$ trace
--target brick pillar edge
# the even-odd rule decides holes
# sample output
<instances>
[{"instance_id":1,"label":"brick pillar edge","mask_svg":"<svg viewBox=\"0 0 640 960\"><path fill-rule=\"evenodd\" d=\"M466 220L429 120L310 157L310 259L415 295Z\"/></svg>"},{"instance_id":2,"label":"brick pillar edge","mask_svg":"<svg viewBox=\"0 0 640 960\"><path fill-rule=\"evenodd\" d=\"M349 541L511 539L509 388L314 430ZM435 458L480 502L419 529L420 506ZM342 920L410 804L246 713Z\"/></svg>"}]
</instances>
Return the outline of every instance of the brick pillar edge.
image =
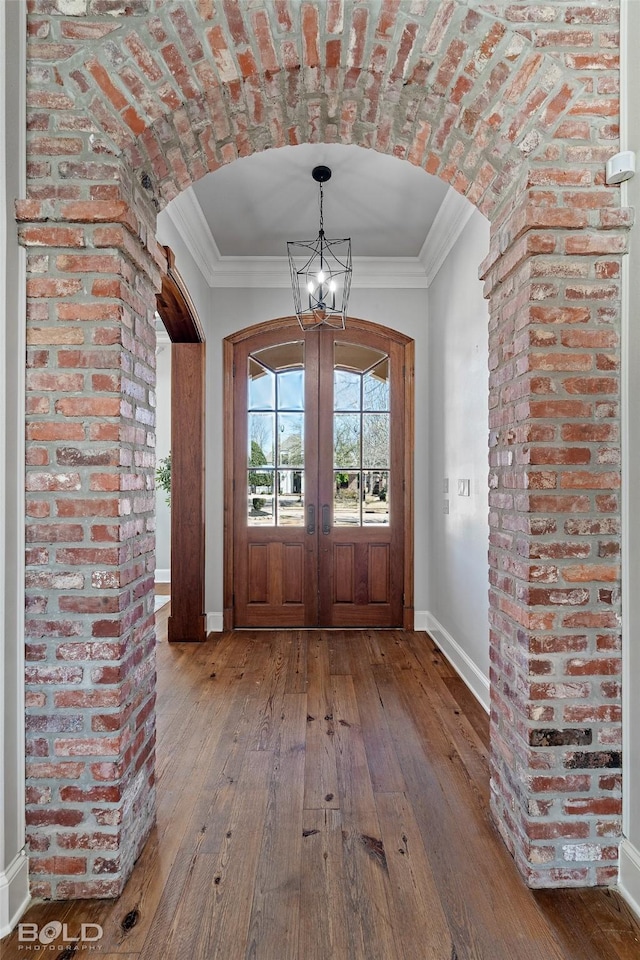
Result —
<instances>
[{"instance_id":1,"label":"brick pillar edge","mask_svg":"<svg viewBox=\"0 0 640 960\"><path fill-rule=\"evenodd\" d=\"M27 493L26 655L27 661L27 824L33 895L48 898L110 897L119 895L154 821L155 645L153 598L154 556L155 333L154 309L165 259L154 241L155 213L137 196L118 160L108 154L96 162L77 157L84 148L82 139L41 136L31 140L31 198L17 204L20 240L28 250ZM52 188L48 173L53 162L64 171L64 182Z\"/></svg>"},{"instance_id":2,"label":"brick pillar edge","mask_svg":"<svg viewBox=\"0 0 640 960\"><path fill-rule=\"evenodd\" d=\"M620 450L619 394L620 266L631 218L629 211L599 206L607 192L568 206L564 200L572 172L558 169L553 204L549 185L542 194L528 185L516 203L493 226L491 252L482 269L491 303L490 344L490 604L492 808L500 830L528 884L535 887L603 884L615 882L621 822Z\"/></svg>"}]
</instances>

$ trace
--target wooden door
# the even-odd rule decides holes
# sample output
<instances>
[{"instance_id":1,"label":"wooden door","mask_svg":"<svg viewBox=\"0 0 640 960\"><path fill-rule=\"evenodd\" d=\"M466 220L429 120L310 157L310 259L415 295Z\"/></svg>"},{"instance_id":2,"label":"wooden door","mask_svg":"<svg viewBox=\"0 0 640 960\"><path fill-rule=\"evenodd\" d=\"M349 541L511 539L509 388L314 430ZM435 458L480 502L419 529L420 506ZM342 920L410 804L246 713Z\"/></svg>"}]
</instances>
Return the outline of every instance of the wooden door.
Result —
<instances>
[{"instance_id":1,"label":"wooden door","mask_svg":"<svg viewBox=\"0 0 640 960\"><path fill-rule=\"evenodd\" d=\"M318 340L299 331L286 336L280 331L260 334L238 345L234 358L234 564L233 587L236 626L304 626L317 624L317 441L314 436L318 421Z\"/></svg>"},{"instance_id":2,"label":"wooden door","mask_svg":"<svg viewBox=\"0 0 640 960\"><path fill-rule=\"evenodd\" d=\"M233 520L232 603L234 627L387 627L408 625L405 607L407 534L407 451L407 339L361 323L342 332L327 328L306 332L291 326L263 330L233 343Z\"/></svg>"},{"instance_id":3,"label":"wooden door","mask_svg":"<svg viewBox=\"0 0 640 960\"><path fill-rule=\"evenodd\" d=\"M374 626L378 627L401 626L403 621L403 518L402 514L404 443L404 417L401 346L379 333L361 332L357 338L349 331L323 331L320 339L319 496L319 624L336 627Z\"/></svg>"}]
</instances>

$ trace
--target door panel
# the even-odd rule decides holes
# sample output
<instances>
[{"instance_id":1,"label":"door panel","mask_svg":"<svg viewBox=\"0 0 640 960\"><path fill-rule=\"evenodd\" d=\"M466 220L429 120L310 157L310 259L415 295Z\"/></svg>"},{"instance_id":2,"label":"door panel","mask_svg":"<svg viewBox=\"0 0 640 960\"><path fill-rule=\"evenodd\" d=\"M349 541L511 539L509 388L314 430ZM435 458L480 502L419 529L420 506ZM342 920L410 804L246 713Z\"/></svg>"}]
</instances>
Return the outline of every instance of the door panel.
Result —
<instances>
[{"instance_id":1,"label":"door panel","mask_svg":"<svg viewBox=\"0 0 640 960\"><path fill-rule=\"evenodd\" d=\"M269 603L269 592L269 544L248 543L248 579L247 586L249 603Z\"/></svg>"},{"instance_id":2,"label":"door panel","mask_svg":"<svg viewBox=\"0 0 640 960\"><path fill-rule=\"evenodd\" d=\"M239 342L234 348L234 526L233 601L235 626L403 626L404 511L399 496L405 481L404 343L376 330L338 331L326 328L308 332L272 330Z\"/></svg>"},{"instance_id":3,"label":"door panel","mask_svg":"<svg viewBox=\"0 0 640 960\"><path fill-rule=\"evenodd\" d=\"M333 550L333 582L335 586L335 603L355 603L355 553L354 544L350 544L337 544Z\"/></svg>"},{"instance_id":4,"label":"door panel","mask_svg":"<svg viewBox=\"0 0 640 960\"><path fill-rule=\"evenodd\" d=\"M318 416L318 343L298 331L287 338L281 332L261 334L236 346L234 353L234 532L233 598L235 626L303 626L317 623L317 556L315 523L308 525L309 507L314 514L317 501L317 446L312 439Z\"/></svg>"},{"instance_id":5,"label":"door panel","mask_svg":"<svg viewBox=\"0 0 640 960\"><path fill-rule=\"evenodd\" d=\"M300 544L283 543L282 548L282 579L283 591L282 602L288 604L302 604L304 600L304 580L303 576L304 558L304 547Z\"/></svg>"},{"instance_id":6,"label":"door panel","mask_svg":"<svg viewBox=\"0 0 640 960\"><path fill-rule=\"evenodd\" d=\"M389 559L390 549L388 544L370 544L369 549L369 556L367 561L369 576L369 602L374 603L390 603L390 581L389 577L390 567Z\"/></svg>"},{"instance_id":7,"label":"door panel","mask_svg":"<svg viewBox=\"0 0 640 960\"><path fill-rule=\"evenodd\" d=\"M357 339L348 328L344 331L323 331L320 348L319 492L322 510L329 513L329 522L320 533L319 578L327 587L319 592L320 623L329 626L401 626L403 621L403 512L394 510L392 499L394 488L402 489L404 462L404 431L403 348L382 334L359 331Z\"/></svg>"}]
</instances>

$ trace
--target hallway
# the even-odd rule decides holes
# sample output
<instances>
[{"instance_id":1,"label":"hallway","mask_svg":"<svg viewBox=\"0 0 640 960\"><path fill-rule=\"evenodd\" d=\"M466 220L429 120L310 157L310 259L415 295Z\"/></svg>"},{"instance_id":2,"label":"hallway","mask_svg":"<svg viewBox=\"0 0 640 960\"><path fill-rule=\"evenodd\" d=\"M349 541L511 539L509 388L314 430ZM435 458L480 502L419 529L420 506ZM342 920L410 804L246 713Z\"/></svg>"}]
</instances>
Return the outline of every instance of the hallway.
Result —
<instances>
[{"instance_id":1,"label":"hallway","mask_svg":"<svg viewBox=\"0 0 640 960\"><path fill-rule=\"evenodd\" d=\"M620 897L607 890L530 891L524 886L493 825L489 811L488 719L425 634L390 631L248 631L226 634L200 645L166 643L167 606L158 613L158 823L120 900L39 904L27 912L22 923L66 922L69 938L78 934L80 923L100 923L105 932L94 952L104 960L164 959L227 960L542 960L635 960L640 956L640 930ZM17 930L0 947L1 958L16 960L36 944L19 944ZM74 957L72 947L56 954Z\"/></svg>"}]
</instances>

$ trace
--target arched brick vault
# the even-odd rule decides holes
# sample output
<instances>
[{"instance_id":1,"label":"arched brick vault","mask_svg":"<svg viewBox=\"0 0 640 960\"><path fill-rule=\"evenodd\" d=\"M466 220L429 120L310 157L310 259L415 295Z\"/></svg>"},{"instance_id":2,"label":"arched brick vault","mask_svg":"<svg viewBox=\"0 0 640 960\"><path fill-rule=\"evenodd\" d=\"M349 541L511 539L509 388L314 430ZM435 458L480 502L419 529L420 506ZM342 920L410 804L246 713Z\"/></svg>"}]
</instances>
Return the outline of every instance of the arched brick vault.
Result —
<instances>
[{"instance_id":1,"label":"arched brick vault","mask_svg":"<svg viewBox=\"0 0 640 960\"><path fill-rule=\"evenodd\" d=\"M201 176L232 160L260 150L305 142L351 142L404 158L451 183L490 217L522 170L522 160L546 144L585 86L584 78L570 74L538 44L494 16L461 3L360 3L344 9L342 3L278 5L269 0L251 7L233 2L224 4L225 16L214 16L214 5L173 3L153 17L135 18L109 30L108 41L79 52L68 45L69 59L58 67L75 100L79 91L94 120L140 172L149 175L160 207Z\"/></svg>"},{"instance_id":2,"label":"arched brick vault","mask_svg":"<svg viewBox=\"0 0 640 960\"><path fill-rule=\"evenodd\" d=\"M119 893L153 822L153 473L154 297L165 264L154 239L155 213L189 184L222 164L259 150L303 142L351 142L407 159L452 184L493 220L491 251L483 267L490 304L490 567L492 694L492 805L497 822L527 881L535 886L607 883L615 879L621 807L619 576L619 275L630 218L604 180L604 162L618 147L618 8L610 1L499 4L440 0L200 0L196 2L29 0L28 197L17 204L21 241L28 248L27 579L28 828L36 896L111 896Z\"/></svg>"}]
</instances>

